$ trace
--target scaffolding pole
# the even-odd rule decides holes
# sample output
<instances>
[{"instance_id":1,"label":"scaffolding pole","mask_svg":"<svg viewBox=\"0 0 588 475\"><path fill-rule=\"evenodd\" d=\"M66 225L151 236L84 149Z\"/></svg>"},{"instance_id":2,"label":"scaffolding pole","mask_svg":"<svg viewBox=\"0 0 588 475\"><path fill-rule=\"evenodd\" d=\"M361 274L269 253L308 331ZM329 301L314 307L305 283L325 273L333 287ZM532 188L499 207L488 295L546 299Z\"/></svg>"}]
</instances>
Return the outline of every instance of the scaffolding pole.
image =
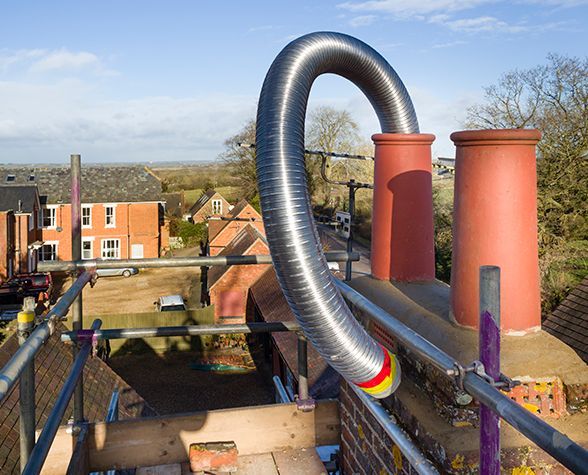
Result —
<instances>
[{"instance_id":1,"label":"scaffolding pole","mask_svg":"<svg viewBox=\"0 0 588 475\"><path fill-rule=\"evenodd\" d=\"M91 279L93 274L89 272L84 272L78 278L59 300L47 315L47 320L37 326L24 343L0 371L0 402L4 399L19 379L26 366L32 361L42 346L53 332L55 325L67 312L76 296L81 292L84 287Z\"/></svg>"},{"instance_id":2,"label":"scaffolding pole","mask_svg":"<svg viewBox=\"0 0 588 475\"><path fill-rule=\"evenodd\" d=\"M375 321L398 340L398 343L405 346L440 370L448 377L463 385L464 390L486 406L567 468L576 474L588 474L588 451L505 395L474 372L463 372L464 368L453 358L355 290L335 278L335 283L347 301L366 315L366 319ZM458 381L460 373L463 379Z\"/></svg>"},{"instance_id":3,"label":"scaffolding pole","mask_svg":"<svg viewBox=\"0 0 588 475\"><path fill-rule=\"evenodd\" d=\"M80 155L74 154L70 156L71 166L71 239L72 245L71 252L73 261L77 261L81 260L82 231L81 202L81 159ZM74 398L74 420L76 424L84 421L84 404L83 381L83 374L81 374L75 389ZM82 292L75 299L72 306L72 330L77 331L83 329L83 311ZM78 351L78 346L73 346L73 357L75 361Z\"/></svg>"},{"instance_id":4,"label":"scaffolding pole","mask_svg":"<svg viewBox=\"0 0 588 475\"><path fill-rule=\"evenodd\" d=\"M31 455L29 462L26 466L22 474L29 475L36 475L40 473L68 406L78 382L82 374L86 362L92 350L92 342L88 341L83 344L74 361L70 372L59 394ZM95 319L92 325L92 330L98 329L102 323L99 319Z\"/></svg>"},{"instance_id":5,"label":"scaffolding pole","mask_svg":"<svg viewBox=\"0 0 588 475\"><path fill-rule=\"evenodd\" d=\"M115 269L127 267L134 267L139 269L160 268L217 266L272 264L271 255L246 255L244 256L208 256L186 257L130 259L96 260L52 261L39 262L37 267L39 272L73 272L77 270L104 269ZM360 261L359 253L355 252L349 253L345 251L330 251L324 253L327 261L333 262Z\"/></svg>"}]
</instances>

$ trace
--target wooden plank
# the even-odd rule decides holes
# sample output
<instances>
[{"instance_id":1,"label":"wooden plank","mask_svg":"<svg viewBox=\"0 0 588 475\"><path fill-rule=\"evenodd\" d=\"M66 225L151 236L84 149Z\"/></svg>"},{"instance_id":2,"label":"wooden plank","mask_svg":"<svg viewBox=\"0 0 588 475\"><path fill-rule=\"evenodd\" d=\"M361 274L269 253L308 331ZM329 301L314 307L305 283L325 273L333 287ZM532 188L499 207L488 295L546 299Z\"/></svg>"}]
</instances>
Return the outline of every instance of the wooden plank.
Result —
<instances>
[{"instance_id":1,"label":"wooden plank","mask_svg":"<svg viewBox=\"0 0 588 475\"><path fill-rule=\"evenodd\" d=\"M272 454L268 453L269 454L264 454L244 456L240 456L238 460L238 469L236 474L241 475L279 475Z\"/></svg>"},{"instance_id":2,"label":"wooden plank","mask_svg":"<svg viewBox=\"0 0 588 475\"><path fill-rule=\"evenodd\" d=\"M68 428L64 426L61 426L58 431L41 472L42 475L61 475L67 472L69 464L75 449L76 439L72 434L67 432ZM37 437L38 435L39 431L37 431Z\"/></svg>"},{"instance_id":3,"label":"wooden plank","mask_svg":"<svg viewBox=\"0 0 588 475\"><path fill-rule=\"evenodd\" d=\"M240 455L267 453L284 449L296 449L321 445L334 445L339 443L340 425L337 401L320 401L313 412L302 412L297 410L295 403L220 410L171 416L126 420L115 422L89 424L89 435L88 442L90 471L99 471L187 462L190 443L200 442L235 441ZM49 473L65 473L72 449L67 453L64 432L60 431L54 445L58 450L58 458L51 451L47 460L57 469Z\"/></svg>"},{"instance_id":4,"label":"wooden plank","mask_svg":"<svg viewBox=\"0 0 588 475\"><path fill-rule=\"evenodd\" d=\"M89 471L88 446L87 439L88 441L88 428L85 424L81 429L76 442L67 470L67 475L86 475Z\"/></svg>"},{"instance_id":5,"label":"wooden plank","mask_svg":"<svg viewBox=\"0 0 588 475\"><path fill-rule=\"evenodd\" d=\"M328 475L324 465L314 448L292 450L278 451L272 453L275 462L280 475Z\"/></svg>"},{"instance_id":6,"label":"wooden plank","mask_svg":"<svg viewBox=\"0 0 588 475\"><path fill-rule=\"evenodd\" d=\"M178 463L176 464L170 464L137 468L135 475L182 475L182 466Z\"/></svg>"}]
</instances>

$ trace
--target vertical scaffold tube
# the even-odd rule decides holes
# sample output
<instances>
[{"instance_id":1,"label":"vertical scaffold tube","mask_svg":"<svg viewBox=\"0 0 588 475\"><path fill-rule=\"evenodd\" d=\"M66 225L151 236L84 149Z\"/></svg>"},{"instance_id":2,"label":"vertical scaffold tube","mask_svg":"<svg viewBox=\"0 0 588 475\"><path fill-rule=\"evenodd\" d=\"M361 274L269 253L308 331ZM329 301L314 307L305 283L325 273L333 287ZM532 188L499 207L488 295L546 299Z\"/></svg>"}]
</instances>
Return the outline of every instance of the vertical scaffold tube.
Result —
<instances>
[{"instance_id":1,"label":"vertical scaffold tube","mask_svg":"<svg viewBox=\"0 0 588 475\"><path fill-rule=\"evenodd\" d=\"M386 60L365 43L347 35L329 32L319 32L303 36L286 46L272 64L263 84L258 106L256 139L258 180L263 218L271 254L280 285L291 308L303 328L305 334L325 360L344 377L374 397L383 398L392 393L400 382L400 368L395 357L373 340L354 318L335 286L322 251L312 212L304 162L304 124L309 93L314 80L321 74L331 73L346 77L363 91L376 111L383 133L419 133L418 123L411 100L402 82Z\"/></svg>"}]
</instances>

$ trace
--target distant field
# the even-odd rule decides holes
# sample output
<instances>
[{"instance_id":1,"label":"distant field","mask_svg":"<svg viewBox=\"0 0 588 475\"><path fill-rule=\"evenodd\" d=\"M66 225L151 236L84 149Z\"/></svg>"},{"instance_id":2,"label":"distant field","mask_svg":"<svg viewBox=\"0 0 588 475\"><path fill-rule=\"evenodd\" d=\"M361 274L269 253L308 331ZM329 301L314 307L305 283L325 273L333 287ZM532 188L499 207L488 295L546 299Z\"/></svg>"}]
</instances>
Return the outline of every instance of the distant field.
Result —
<instances>
[{"instance_id":1,"label":"distant field","mask_svg":"<svg viewBox=\"0 0 588 475\"><path fill-rule=\"evenodd\" d=\"M239 188L235 186L221 186L214 189L226 198L231 204L239 200L240 198ZM190 189L188 190L184 190L185 200L190 206L202 195L203 191L202 189Z\"/></svg>"}]
</instances>

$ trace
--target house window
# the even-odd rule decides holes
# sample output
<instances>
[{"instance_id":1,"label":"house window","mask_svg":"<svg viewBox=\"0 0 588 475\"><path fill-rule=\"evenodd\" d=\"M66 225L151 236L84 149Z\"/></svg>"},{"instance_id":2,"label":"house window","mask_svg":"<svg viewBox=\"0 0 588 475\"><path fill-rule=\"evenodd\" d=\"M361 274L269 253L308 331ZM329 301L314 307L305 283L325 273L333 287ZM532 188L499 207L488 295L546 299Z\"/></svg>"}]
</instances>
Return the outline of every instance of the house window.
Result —
<instances>
[{"instance_id":1,"label":"house window","mask_svg":"<svg viewBox=\"0 0 588 475\"><path fill-rule=\"evenodd\" d=\"M8 174L6 177L6 182L8 183L15 182L16 178L16 176L12 174Z\"/></svg>"},{"instance_id":2,"label":"house window","mask_svg":"<svg viewBox=\"0 0 588 475\"><path fill-rule=\"evenodd\" d=\"M115 210L116 210L115 206L111 205L105 205L105 227L109 228L113 228L116 226L115 221Z\"/></svg>"},{"instance_id":3,"label":"house window","mask_svg":"<svg viewBox=\"0 0 588 475\"><path fill-rule=\"evenodd\" d=\"M83 206L82 209L82 227L87 228L91 228L92 224L92 219L91 221L92 216L91 214L92 208L89 206Z\"/></svg>"},{"instance_id":4,"label":"house window","mask_svg":"<svg viewBox=\"0 0 588 475\"><path fill-rule=\"evenodd\" d=\"M222 214L222 200L212 200L212 214Z\"/></svg>"},{"instance_id":5,"label":"house window","mask_svg":"<svg viewBox=\"0 0 588 475\"><path fill-rule=\"evenodd\" d=\"M35 180L35 176L34 174L30 174L28 178L29 183L30 182L34 182Z\"/></svg>"},{"instance_id":6,"label":"house window","mask_svg":"<svg viewBox=\"0 0 588 475\"><path fill-rule=\"evenodd\" d=\"M101 241L101 257L104 259L120 259L120 239L105 239Z\"/></svg>"},{"instance_id":7,"label":"house window","mask_svg":"<svg viewBox=\"0 0 588 475\"><path fill-rule=\"evenodd\" d=\"M57 260L57 243L53 243L45 242L41 247L39 251L39 257L40 261L53 261Z\"/></svg>"},{"instance_id":8,"label":"house window","mask_svg":"<svg viewBox=\"0 0 588 475\"><path fill-rule=\"evenodd\" d=\"M82 242L82 259L86 260L94 258L93 257L93 240L87 239L83 239Z\"/></svg>"},{"instance_id":9,"label":"house window","mask_svg":"<svg viewBox=\"0 0 588 475\"><path fill-rule=\"evenodd\" d=\"M56 208L42 208L41 212L42 216L42 226L45 228L55 228L56 226Z\"/></svg>"},{"instance_id":10,"label":"house window","mask_svg":"<svg viewBox=\"0 0 588 475\"><path fill-rule=\"evenodd\" d=\"M34 213L31 213L28 218L28 227L29 231L32 231L34 228Z\"/></svg>"}]
</instances>

